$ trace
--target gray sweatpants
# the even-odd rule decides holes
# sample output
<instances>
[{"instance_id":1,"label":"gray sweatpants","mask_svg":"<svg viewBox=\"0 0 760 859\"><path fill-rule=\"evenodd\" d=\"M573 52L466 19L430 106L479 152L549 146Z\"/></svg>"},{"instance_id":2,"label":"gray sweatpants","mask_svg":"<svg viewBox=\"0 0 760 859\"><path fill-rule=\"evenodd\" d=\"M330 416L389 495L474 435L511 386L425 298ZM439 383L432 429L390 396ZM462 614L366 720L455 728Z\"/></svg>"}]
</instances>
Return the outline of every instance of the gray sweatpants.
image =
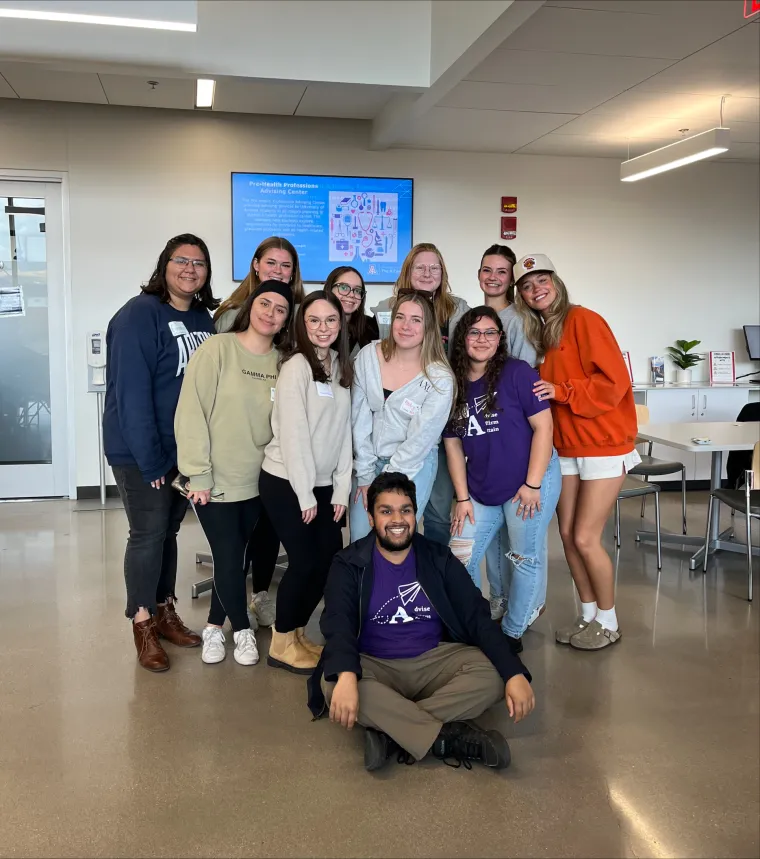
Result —
<instances>
[{"instance_id":1,"label":"gray sweatpants","mask_svg":"<svg viewBox=\"0 0 760 859\"><path fill-rule=\"evenodd\" d=\"M361 654L362 678L359 682L359 724L384 732L419 761L427 754L445 722L476 718L496 702L505 698L505 684L491 662L478 648L455 643L441 643L435 648L415 658L387 660ZM329 706L335 684L322 678L322 689Z\"/></svg>"}]
</instances>

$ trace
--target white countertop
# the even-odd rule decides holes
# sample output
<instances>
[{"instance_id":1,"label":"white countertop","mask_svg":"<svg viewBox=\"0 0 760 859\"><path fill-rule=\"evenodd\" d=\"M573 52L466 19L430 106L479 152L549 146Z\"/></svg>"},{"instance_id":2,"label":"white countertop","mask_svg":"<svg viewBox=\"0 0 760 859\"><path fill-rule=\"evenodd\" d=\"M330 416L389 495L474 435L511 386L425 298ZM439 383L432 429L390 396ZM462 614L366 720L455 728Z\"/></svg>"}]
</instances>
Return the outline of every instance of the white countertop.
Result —
<instances>
[{"instance_id":1,"label":"white countertop","mask_svg":"<svg viewBox=\"0 0 760 859\"><path fill-rule=\"evenodd\" d=\"M632 387L634 391L646 390L691 389L720 388L745 388L760 390L760 385L749 382L741 381L734 383L718 383L712 384L708 381L694 381L687 384L680 384L672 382L668 382L664 384L640 383L634 383ZM760 370L758 370L758 378L760 378Z\"/></svg>"},{"instance_id":2,"label":"white countertop","mask_svg":"<svg viewBox=\"0 0 760 859\"><path fill-rule=\"evenodd\" d=\"M640 438L690 452L733 451L751 449L760 439L760 422L681 422L675 423L647 424L639 426L637 434ZM692 441L694 437L709 438L712 442L708 444L697 444Z\"/></svg>"}]
</instances>

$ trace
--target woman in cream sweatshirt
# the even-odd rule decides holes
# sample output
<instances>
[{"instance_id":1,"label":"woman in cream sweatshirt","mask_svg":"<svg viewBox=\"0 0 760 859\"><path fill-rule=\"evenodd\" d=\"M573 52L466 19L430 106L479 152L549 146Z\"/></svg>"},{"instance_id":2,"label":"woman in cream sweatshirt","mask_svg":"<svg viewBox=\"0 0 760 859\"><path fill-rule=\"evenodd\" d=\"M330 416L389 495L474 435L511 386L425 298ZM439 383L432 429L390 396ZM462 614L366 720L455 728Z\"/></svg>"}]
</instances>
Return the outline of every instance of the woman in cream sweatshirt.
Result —
<instances>
[{"instance_id":1,"label":"woman in cream sweatshirt","mask_svg":"<svg viewBox=\"0 0 760 859\"><path fill-rule=\"evenodd\" d=\"M207 663L221 662L225 657L223 623L229 617L235 643L234 658L241 665L254 665L259 659L256 640L247 615L244 554L261 509L258 484L265 448L272 438L270 417L278 373L278 350L273 347L274 337L286 325L294 302L289 285L273 280L264 282L248 297L230 333L215 335L204 342L188 364L175 416L179 472L188 478L187 492L211 547L214 564L214 581L208 624L203 633L202 660Z\"/></svg>"},{"instance_id":2,"label":"woman in cream sweatshirt","mask_svg":"<svg viewBox=\"0 0 760 859\"><path fill-rule=\"evenodd\" d=\"M428 298L418 292L400 294L392 306L390 332L384 340L372 342L361 350L356 360L352 404L352 419L356 476L350 513L351 540L356 541L370 532L366 502L367 487L381 471L402 472L416 484L419 519L424 512L435 480L438 465L438 444L451 410L454 388L453 375L446 360L432 305Z\"/></svg>"},{"instance_id":3,"label":"woman in cream sweatshirt","mask_svg":"<svg viewBox=\"0 0 760 859\"><path fill-rule=\"evenodd\" d=\"M275 624L267 664L297 673L310 674L317 664L322 649L305 638L304 628L321 599L333 555L342 547L341 525L349 498L352 458L351 435L351 384L353 375L343 310L335 294L321 290L308 294L295 317L295 346L284 360L276 388L272 420L273 438L266 450L260 481L262 501L290 560L278 590Z\"/></svg>"}]
</instances>

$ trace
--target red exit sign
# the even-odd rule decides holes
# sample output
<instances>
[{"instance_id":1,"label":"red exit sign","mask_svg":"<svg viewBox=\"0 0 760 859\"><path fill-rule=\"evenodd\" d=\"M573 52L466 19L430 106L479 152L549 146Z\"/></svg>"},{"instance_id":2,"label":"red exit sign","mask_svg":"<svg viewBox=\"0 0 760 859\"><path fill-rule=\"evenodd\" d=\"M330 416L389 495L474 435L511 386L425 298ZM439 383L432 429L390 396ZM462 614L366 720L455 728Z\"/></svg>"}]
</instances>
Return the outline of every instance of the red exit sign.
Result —
<instances>
[{"instance_id":1,"label":"red exit sign","mask_svg":"<svg viewBox=\"0 0 760 859\"><path fill-rule=\"evenodd\" d=\"M745 0L744 7L744 18L747 19L760 12L760 0Z\"/></svg>"}]
</instances>

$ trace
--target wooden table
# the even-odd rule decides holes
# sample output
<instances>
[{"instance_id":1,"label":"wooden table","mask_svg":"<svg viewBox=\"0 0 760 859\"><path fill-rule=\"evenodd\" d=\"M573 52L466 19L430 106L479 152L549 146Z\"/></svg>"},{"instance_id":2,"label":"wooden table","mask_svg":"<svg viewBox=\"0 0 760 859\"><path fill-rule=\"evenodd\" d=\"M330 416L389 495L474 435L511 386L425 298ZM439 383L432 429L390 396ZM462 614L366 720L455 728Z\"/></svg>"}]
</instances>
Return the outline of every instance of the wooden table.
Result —
<instances>
[{"instance_id":1,"label":"wooden table","mask_svg":"<svg viewBox=\"0 0 760 859\"><path fill-rule=\"evenodd\" d=\"M638 427L638 438L689 452L711 452L711 491L720 487L724 452L747 450L752 449L760 437L760 422L685 422L679 423L646 424ZM710 553L720 550L746 554L748 547L733 540L733 527L719 533L720 504L716 499L708 545ZM699 547L690 560L689 567L693 570L702 562L705 546L705 538L677 534L663 533L660 538L664 544ZM639 530L636 540L656 540L654 531ZM694 437L709 438L710 442L706 444L695 444ZM752 548L752 554L760 556L759 548Z\"/></svg>"}]
</instances>

